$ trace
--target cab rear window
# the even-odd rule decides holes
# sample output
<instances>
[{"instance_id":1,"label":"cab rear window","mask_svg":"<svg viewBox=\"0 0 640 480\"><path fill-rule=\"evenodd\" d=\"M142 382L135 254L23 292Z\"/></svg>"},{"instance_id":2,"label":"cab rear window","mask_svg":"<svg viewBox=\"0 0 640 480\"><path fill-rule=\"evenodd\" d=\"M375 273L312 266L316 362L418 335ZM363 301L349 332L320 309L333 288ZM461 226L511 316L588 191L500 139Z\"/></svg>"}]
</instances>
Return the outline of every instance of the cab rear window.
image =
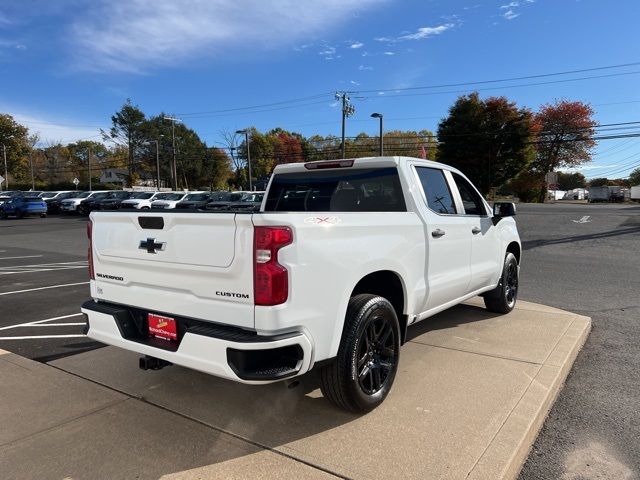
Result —
<instances>
[{"instance_id":1,"label":"cab rear window","mask_svg":"<svg viewBox=\"0 0 640 480\"><path fill-rule=\"evenodd\" d=\"M355 169L331 171L285 173L276 175L271 183L264 211L299 212L396 212L407 211L397 169L392 167L375 169Z\"/></svg>"}]
</instances>

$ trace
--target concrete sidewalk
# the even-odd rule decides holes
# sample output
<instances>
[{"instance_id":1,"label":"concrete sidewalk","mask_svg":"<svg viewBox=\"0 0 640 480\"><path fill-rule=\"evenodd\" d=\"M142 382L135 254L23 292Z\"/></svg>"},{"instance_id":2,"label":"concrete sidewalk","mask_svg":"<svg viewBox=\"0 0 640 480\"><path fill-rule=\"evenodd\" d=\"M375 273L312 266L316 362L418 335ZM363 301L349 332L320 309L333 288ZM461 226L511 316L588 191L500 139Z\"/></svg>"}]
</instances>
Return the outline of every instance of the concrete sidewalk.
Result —
<instances>
[{"instance_id":1,"label":"concrete sidewalk","mask_svg":"<svg viewBox=\"0 0 640 480\"><path fill-rule=\"evenodd\" d=\"M175 366L154 373L137 370L137 355L111 347L73 356L42 365L8 353L0 356L0 470L4 479L228 478L410 478L492 479L515 478L590 329L590 319L567 312L521 301L515 311L504 317L489 313L476 301L456 307L409 329L410 340L401 351L400 368L391 394L380 408L362 417L335 410L320 394L314 374L303 378L300 386L289 390L283 383L259 387L236 384Z\"/></svg>"}]
</instances>

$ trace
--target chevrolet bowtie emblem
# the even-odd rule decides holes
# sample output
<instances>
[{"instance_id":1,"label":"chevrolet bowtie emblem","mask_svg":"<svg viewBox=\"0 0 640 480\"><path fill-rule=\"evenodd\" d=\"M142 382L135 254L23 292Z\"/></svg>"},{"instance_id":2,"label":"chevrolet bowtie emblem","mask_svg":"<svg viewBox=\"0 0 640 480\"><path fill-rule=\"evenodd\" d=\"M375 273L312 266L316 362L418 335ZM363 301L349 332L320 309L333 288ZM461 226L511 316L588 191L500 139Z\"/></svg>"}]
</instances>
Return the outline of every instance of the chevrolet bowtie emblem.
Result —
<instances>
[{"instance_id":1,"label":"chevrolet bowtie emblem","mask_svg":"<svg viewBox=\"0 0 640 480\"><path fill-rule=\"evenodd\" d=\"M163 251L167 242L158 242L153 238L148 238L145 240L140 241L139 248L145 250L149 253L155 254L158 250Z\"/></svg>"}]
</instances>

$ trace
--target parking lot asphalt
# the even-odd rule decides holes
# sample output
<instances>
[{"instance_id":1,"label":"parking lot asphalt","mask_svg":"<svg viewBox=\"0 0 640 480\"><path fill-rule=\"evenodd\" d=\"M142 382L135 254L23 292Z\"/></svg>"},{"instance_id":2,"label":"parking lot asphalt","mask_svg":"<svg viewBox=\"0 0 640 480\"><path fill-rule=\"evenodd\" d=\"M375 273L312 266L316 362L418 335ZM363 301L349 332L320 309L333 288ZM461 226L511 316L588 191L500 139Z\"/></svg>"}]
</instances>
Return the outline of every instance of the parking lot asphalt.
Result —
<instances>
[{"instance_id":1,"label":"parking lot asphalt","mask_svg":"<svg viewBox=\"0 0 640 480\"><path fill-rule=\"evenodd\" d=\"M640 278L640 205L588 205L554 204L550 205L519 205L517 220L524 248L520 298L593 317L593 330L539 436L520 475L520 479L640 478L640 392L637 386L640 382L640 335L638 331ZM100 347L81 335L79 308L88 295L87 281L85 219L78 217L51 217L0 221L0 329L0 348L34 359L49 361ZM15 338L20 337L54 337L58 338ZM29 322L41 322L34 325L21 325Z\"/></svg>"}]
</instances>

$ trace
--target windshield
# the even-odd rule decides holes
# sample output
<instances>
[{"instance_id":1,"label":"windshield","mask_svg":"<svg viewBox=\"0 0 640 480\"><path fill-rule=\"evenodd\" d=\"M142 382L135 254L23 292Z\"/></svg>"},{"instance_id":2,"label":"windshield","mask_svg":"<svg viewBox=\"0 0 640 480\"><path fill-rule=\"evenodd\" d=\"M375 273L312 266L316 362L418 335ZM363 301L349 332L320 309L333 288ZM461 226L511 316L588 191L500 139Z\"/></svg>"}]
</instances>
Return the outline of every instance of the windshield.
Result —
<instances>
[{"instance_id":1,"label":"windshield","mask_svg":"<svg viewBox=\"0 0 640 480\"><path fill-rule=\"evenodd\" d=\"M41 194L41 198L51 198L55 196L58 192L44 192Z\"/></svg>"},{"instance_id":2,"label":"windshield","mask_svg":"<svg viewBox=\"0 0 640 480\"><path fill-rule=\"evenodd\" d=\"M208 199L209 198L209 194L203 193L199 193L201 194L190 194L186 196L184 200L187 201L203 201Z\"/></svg>"},{"instance_id":3,"label":"windshield","mask_svg":"<svg viewBox=\"0 0 640 480\"><path fill-rule=\"evenodd\" d=\"M65 192L67 193L62 193L56 197L56 200L60 200L70 198L72 198L76 196L76 192Z\"/></svg>"},{"instance_id":4,"label":"windshield","mask_svg":"<svg viewBox=\"0 0 640 480\"><path fill-rule=\"evenodd\" d=\"M168 200L170 201L179 200L183 198L184 194L176 193L163 193L158 195L155 199L158 200Z\"/></svg>"},{"instance_id":5,"label":"windshield","mask_svg":"<svg viewBox=\"0 0 640 480\"><path fill-rule=\"evenodd\" d=\"M140 192L132 195L130 198L135 199L147 199L151 198L154 194L156 192Z\"/></svg>"},{"instance_id":6,"label":"windshield","mask_svg":"<svg viewBox=\"0 0 640 480\"><path fill-rule=\"evenodd\" d=\"M262 201L264 194L265 193L247 193L249 194L244 194L240 201L243 202L257 203Z\"/></svg>"},{"instance_id":7,"label":"windshield","mask_svg":"<svg viewBox=\"0 0 640 480\"><path fill-rule=\"evenodd\" d=\"M103 192L105 193L97 193L91 196L91 199L94 200L104 199L110 197L112 193L108 192Z\"/></svg>"},{"instance_id":8,"label":"windshield","mask_svg":"<svg viewBox=\"0 0 640 480\"><path fill-rule=\"evenodd\" d=\"M87 191L86 191L79 194L72 198L87 198L93 192Z\"/></svg>"}]
</instances>

